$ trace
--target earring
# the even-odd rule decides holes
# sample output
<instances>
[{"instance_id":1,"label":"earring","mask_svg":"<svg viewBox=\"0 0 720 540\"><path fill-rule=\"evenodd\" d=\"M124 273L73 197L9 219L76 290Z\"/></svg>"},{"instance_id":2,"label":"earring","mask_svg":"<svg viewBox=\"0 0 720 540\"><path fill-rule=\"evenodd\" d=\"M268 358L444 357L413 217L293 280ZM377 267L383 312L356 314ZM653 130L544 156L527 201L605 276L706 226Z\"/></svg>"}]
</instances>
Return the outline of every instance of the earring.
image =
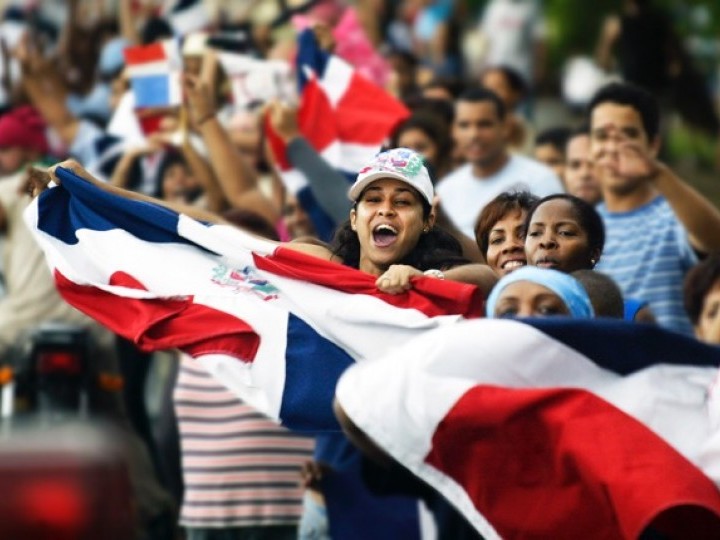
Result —
<instances>
[{"instance_id":1,"label":"earring","mask_svg":"<svg viewBox=\"0 0 720 540\"><path fill-rule=\"evenodd\" d=\"M423 230L423 232L427 234L429 232L429 228L427 227L426 226Z\"/></svg>"},{"instance_id":2,"label":"earring","mask_svg":"<svg viewBox=\"0 0 720 540\"><path fill-rule=\"evenodd\" d=\"M593 258L591 258L590 261L593 266L595 265L597 261Z\"/></svg>"}]
</instances>

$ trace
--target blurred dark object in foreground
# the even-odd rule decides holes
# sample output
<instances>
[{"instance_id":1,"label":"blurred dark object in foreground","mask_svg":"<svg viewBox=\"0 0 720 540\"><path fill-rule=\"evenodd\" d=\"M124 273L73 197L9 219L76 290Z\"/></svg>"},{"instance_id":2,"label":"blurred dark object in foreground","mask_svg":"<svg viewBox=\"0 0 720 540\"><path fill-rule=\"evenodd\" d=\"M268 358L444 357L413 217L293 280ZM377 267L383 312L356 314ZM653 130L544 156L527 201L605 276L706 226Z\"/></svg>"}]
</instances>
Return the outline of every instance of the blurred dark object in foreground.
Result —
<instances>
[{"instance_id":1,"label":"blurred dark object in foreground","mask_svg":"<svg viewBox=\"0 0 720 540\"><path fill-rule=\"evenodd\" d=\"M0 499L0 538L31 540L86 540L102 538L106 540L125 540L134 538L133 526L135 521L128 470L114 431L104 427L86 423L80 424L66 423L60 426L39 430L31 423L6 429L0 437L0 491L6 495Z\"/></svg>"}]
</instances>

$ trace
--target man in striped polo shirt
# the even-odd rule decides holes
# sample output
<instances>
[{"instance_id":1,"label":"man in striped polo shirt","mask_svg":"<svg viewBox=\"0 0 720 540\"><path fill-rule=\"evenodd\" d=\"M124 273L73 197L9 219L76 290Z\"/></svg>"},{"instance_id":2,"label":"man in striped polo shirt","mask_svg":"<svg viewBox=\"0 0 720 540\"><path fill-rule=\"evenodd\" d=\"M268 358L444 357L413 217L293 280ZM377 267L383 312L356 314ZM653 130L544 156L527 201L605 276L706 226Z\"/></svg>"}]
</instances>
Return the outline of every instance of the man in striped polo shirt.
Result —
<instances>
[{"instance_id":1,"label":"man in striped polo shirt","mask_svg":"<svg viewBox=\"0 0 720 540\"><path fill-rule=\"evenodd\" d=\"M604 202L598 208L606 227L606 242L604 251L597 269L610 275L620 286L624 296L647 300L658 322L667 328L691 334L692 328L683 308L682 283L686 271L697 262L697 255L720 250L720 211L699 193L683 181L666 165L656 160L660 145L659 130L659 108L654 97L638 87L621 83L611 83L598 91L589 105L589 118L591 129L591 153L602 188Z\"/></svg>"}]
</instances>

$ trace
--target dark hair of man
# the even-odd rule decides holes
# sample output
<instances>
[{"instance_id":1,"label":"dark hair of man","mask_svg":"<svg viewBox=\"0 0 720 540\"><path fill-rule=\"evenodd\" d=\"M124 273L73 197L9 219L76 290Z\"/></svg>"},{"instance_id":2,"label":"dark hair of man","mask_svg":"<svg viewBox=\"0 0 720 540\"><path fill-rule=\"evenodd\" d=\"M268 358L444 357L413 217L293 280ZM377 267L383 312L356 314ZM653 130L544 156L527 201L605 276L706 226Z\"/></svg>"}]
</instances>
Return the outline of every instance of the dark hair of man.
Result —
<instances>
[{"instance_id":1,"label":"dark hair of man","mask_svg":"<svg viewBox=\"0 0 720 540\"><path fill-rule=\"evenodd\" d=\"M591 121L591 114L597 106L607 103L631 107L639 114L648 140L652 141L659 133L660 116L658 102L652 94L640 87L626 83L611 83L602 87L595 95L590 102L587 109L588 120Z\"/></svg>"},{"instance_id":2,"label":"dark hair of man","mask_svg":"<svg viewBox=\"0 0 720 540\"><path fill-rule=\"evenodd\" d=\"M546 202L557 199L566 201L570 203L580 226L586 232L588 239L588 248L590 252L602 253L604 247L605 237L605 232L602 219L594 207L584 200L572 195L563 193L558 193L543 198L536 202L527 214L524 227L527 232L533 216L533 215L540 206ZM587 269L592 269L595 265L588 259Z\"/></svg>"},{"instance_id":3,"label":"dark hair of man","mask_svg":"<svg viewBox=\"0 0 720 540\"><path fill-rule=\"evenodd\" d=\"M546 145L551 145L564 154L566 145L572 132L571 129L564 126L558 126L546 129L540 132L535 139L535 147Z\"/></svg>"},{"instance_id":4,"label":"dark hair of man","mask_svg":"<svg viewBox=\"0 0 720 540\"><path fill-rule=\"evenodd\" d=\"M584 269L570 273L583 287L587 293L592 305L596 317L608 317L620 319L624 319L624 304L622 294L618 285L613 279L605 274L594 270Z\"/></svg>"},{"instance_id":5,"label":"dark hair of man","mask_svg":"<svg viewBox=\"0 0 720 540\"><path fill-rule=\"evenodd\" d=\"M408 265L423 271L431 269L447 270L453 267L468 264L469 260L462 256L462 247L458 240L447 232L436 226L421 235L418 242L411 252L404 258L394 263ZM344 265L359 269L361 248L356 231L352 230L349 219L338 228L330 245L331 252L343 261ZM423 218L427 219L430 214L431 206L418 194L423 206ZM352 208L357 208L357 201Z\"/></svg>"},{"instance_id":6,"label":"dark hair of man","mask_svg":"<svg viewBox=\"0 0 720 540\"><path fill-rule=\"evenodd\" d=\"M705 298L708 292L720 278L720 253L716 253L709 256L696 265L691 268L686 275L684 280L683 291L684 307L693 325L697 325L701 315Z\"/></svg>"},{"instance_id":7,"label":"dark hair of man","mask_svg":"<svg viewBox=\"0 0 720 540\"><path fill-rule=\"evenodd\" d=\"M525 211L529 211L540 198L526 191L519 191L517 192L504 192L500 194L487 204L482 210L479 215L474 229L477 243L483 256L486 256L489 248L489 239L490 233L494 225L508 214Z\"/></svg>"},{"instance_id":8,"label":"dark hair of man","mask_svg":"<svg viewBox=\"0 0 720 540\"><path fill-rule=\"evenodd\" d=\"M570 142L575 138L581 136L590 136L590 127L588 123L584 122L582 124L575 128L571 130L568 136L564 147L567 152L567 147Z\"/></svg>"},{"instance_id":9,"label":"dark hair of man","mask_svg":"<svg viewBox=\"0 0 720 540\"><path fill-rule=\"evenodd\" d=\"M518 95L522 99L528 91L528 86L523 76L515 69L507 65L501 65L496 65L488 68L483 72L483 76L489 72L496 71L502 74L505 78L508 84Z\"/></svg>"},{"instance_id":10,"label":"dark hair of man","mask_svg":"<svg viewBox=\"0 0 720 540\"><path fill-rule=\"evenodd\" d=\"M454 98L456 98L461 94L465 87L463 81L456 77L436 76L427 83L422 86L422 90L437 88L445 90Z\"/></svg>"},{"instance_id":11,"label":"dark hair of man","mask_svg":"<svg viewBox=\"0 0 720 540\"><path fill-rule=\"evenodd\" d=\"M495 93L488 89L481 87L476 87L464 91L457 99L456 104L461 102L472 103L478 103L489 102L494 105L499 120L504 120L506 115L506 109L504 103Z\"/></svg>"}]
</instances>

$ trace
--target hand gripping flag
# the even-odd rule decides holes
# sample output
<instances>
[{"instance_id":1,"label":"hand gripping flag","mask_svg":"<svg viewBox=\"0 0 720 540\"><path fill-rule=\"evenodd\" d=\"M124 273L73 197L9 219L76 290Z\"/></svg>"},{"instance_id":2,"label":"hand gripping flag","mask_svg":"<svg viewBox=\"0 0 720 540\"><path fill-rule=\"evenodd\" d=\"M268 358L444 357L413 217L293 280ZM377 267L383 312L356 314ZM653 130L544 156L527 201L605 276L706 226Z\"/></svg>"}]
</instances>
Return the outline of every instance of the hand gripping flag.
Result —
<instances>
[{"instance_id":1,"label":"hand gripping flag","mask_svg":"<svg viewBox=\"0 0 720 540\"><path fill-rule=\"evenodd\" d=\"M298 120L300 130L316 151L332 166L353 180L358 171L375 156L395 125L409 115L407 108L383 89L355 71L348 63L338 57L321 50L311 30L304 30L299 37L299 47L296 63L300 97ZM290 192L295 195L311 218L319 235L325 239L329 239L336 225L319 206L311 191L306 178L288 161L284 144L266 121L265 126L271 148L279 166L282 179Z\"/></svg>"},{"instance_id":2,"label":"hand gripping flag","mask_svg":"<svg viewBox=\"0 0 720 540\"><path fill-rule=\"evenodd\" d=\"M502 320L469 321L425 334L384 358L351 367L340 379L336 396L349 417L393 458L435 488L460 510L485 538L538 538L573 539L636 538L648 527L662 538L720 538L720 494L717 488L720 438L708 415L708 392L717 375L720 349L656 327L622 322L537 319L524 323Z\"/></svg>"}]
</instances>

